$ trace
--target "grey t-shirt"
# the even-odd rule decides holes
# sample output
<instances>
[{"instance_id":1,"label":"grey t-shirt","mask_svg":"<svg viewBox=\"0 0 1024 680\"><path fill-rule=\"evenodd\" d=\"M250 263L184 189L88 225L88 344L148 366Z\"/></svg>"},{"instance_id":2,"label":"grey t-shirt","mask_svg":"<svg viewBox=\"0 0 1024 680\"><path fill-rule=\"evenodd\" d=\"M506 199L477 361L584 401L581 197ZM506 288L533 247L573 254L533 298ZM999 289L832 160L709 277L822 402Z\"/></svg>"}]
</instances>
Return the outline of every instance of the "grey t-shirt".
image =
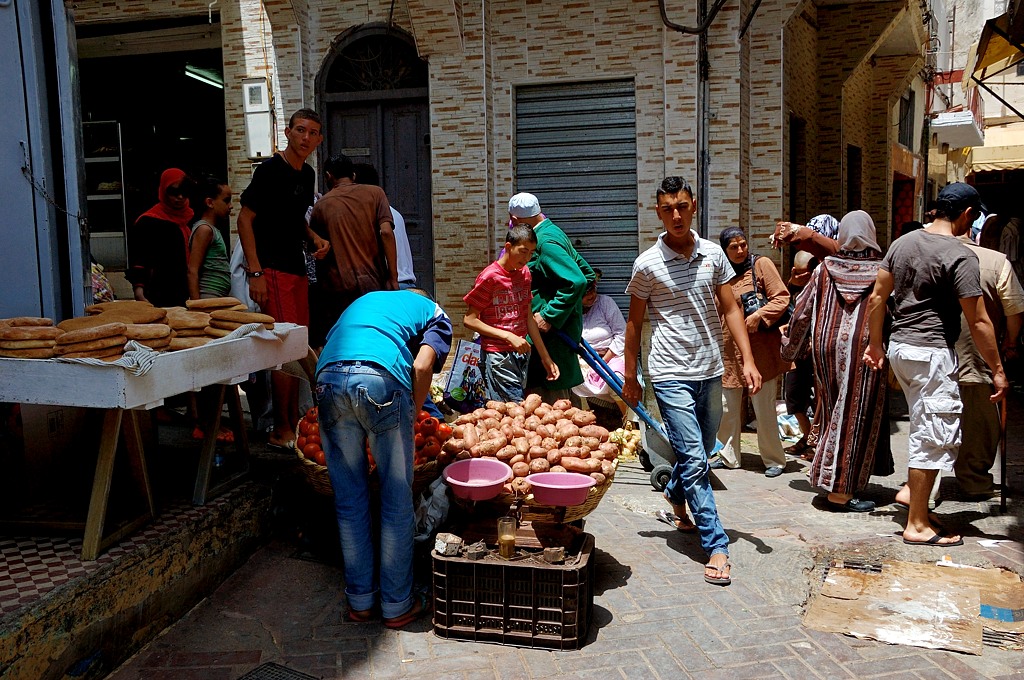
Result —
<instances>
[{"instance_id":1,"label":"grey t-shirt","mask_svg":"<svg viewBox=\"0 0 1024 680\"><path fill-rule=\"evenodd\" d=\"M938 347L953 347L959 335L961 310L959 299L981 296L978 256L953 237L917 230L899 238L891 245L880 266L893 275L894 321L891 336L892 341L919 346Z\"/></svg>"}]
</instances>

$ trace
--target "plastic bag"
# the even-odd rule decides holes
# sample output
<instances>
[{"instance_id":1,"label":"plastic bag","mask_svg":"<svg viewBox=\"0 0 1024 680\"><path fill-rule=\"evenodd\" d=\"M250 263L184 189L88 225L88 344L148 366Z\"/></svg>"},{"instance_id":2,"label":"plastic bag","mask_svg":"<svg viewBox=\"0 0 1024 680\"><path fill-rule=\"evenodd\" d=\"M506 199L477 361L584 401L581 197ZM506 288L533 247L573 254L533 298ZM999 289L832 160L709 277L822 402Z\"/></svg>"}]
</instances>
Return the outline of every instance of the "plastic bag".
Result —
<instances>
[{"instance_id":1,"label":"plastic bag","mask_svg":"<svg viewBox=\"0 0 1024 680\"><path fill-rule=\"evenodd\" d=\"M415 524L414 542L422 542L431 540L438 529L448 516L449 502L446 485L442 476L433 481L420 497L415 512Z\"/></svg>"},{"instance_id":2,"label":"plastic bag","mask_svg":"<svg viewBox=\"0 0 1024 680\"><path fill-rule=\"evenodd\" d=\"M459 340L452 366L444 392L444 400L447 405L454 410L461 413L468 413L482 406L486 403L484 382L481 365L481 348L479 343L465 340Z\"/></svg>"}]
</instances>

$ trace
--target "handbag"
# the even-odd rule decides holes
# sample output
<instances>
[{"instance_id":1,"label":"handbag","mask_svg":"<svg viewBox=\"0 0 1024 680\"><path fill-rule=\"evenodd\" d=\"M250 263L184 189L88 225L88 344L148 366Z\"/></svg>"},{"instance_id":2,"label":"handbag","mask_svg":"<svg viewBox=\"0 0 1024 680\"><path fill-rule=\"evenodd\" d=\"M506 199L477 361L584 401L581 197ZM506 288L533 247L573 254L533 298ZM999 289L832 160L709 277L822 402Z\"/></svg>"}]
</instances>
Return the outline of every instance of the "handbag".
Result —
<instances>
[{"instance_id":1,"label":"handbag","mask_svg":"<svg viewBox=\"0 0 1024 680\"><path fill-rule=\"evenodd\" d=\"M740 298L743 308L745 318L756 312L762 307L768 304L769 300L763 292L759 291L757 278L755 270L756 261L759 256L753 256L750 269L753 287L753 291L741 294ZM767 330L776 330L790 322L794 309L794 302L791 297L789 304L780 317L770 326L761 321L761 328Z\"/></svg>"}]
</instances>

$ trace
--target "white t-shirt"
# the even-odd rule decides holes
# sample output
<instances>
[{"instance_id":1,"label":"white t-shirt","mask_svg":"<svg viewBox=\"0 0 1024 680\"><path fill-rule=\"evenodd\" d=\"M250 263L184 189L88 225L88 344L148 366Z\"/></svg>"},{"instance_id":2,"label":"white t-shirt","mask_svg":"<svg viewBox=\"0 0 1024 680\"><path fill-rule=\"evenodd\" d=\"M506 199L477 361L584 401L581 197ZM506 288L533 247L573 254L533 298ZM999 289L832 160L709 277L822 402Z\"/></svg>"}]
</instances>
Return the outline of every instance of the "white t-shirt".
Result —
<instances>
[{"instance_id":1,"label":"white t-shirt","mask_svg":"<svg viewBox=\"0 0 1024 680\"><path fill-rule=\"evenodd\" d=\"M646 300L652 331L652 344L648 364L652 382L675 380L706 380L724 375L724 367L721 354L723 334L715 299L716 288L727 283L736 275L721 246L699 236L691 230L696 243L688 260L664 244L664 233L660 235L656 244L641 254L634 263L632 276L625 293Z\"/></svg>"},{"instance_id":2,"label":"white t-shirt","mask_svg":"<svg viewBox=\"0 0 1024 680\"><path fill-rule=\"evenodd\" d=\"M391 211L394 221L393 229L396 241L398 280L399 284L414 286L416 282L410 245L406 231L405 221L401 214L392 206Z\"/></svg>"}]
</instances>

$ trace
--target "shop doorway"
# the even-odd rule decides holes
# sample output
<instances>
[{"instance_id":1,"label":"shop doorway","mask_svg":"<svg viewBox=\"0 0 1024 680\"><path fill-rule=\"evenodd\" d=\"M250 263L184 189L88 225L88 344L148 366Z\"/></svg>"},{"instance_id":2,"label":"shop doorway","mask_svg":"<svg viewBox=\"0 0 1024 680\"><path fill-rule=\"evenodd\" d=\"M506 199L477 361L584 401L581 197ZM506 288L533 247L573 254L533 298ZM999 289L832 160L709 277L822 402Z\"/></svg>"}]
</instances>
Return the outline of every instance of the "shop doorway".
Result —
<instances>
[{"instance_id":1,"label":"shop doorway","mask_svg":"<svg viewBox=\"0 0 1024 680\"><path fill-rule=\"evenodd\" d=\"M412 37L392 27L371 25L362 27L342 37L325 63L318 79L318 92L325 118L326 138L320 149L321 169L324 159L343 152L356 163L369 163L377 169L382 186L391 204L404 218L418 286L434 293L434 255L432 230L431 181L427 63L418 57Z\"/></svg>"},{"instance_id":2,"label":"shop doorway","mask_svg":"<svg viewBox=\"0 0 1024 680\"><path fill-rule=\"evenodd\" d=\"M123 270L128 228L139 216L156 202L160 174L168 167L177 167L194 176L212 175L227 178L227 162L222 57L219 22L208 23L205 14L200 24L196 18L77 27L88 217L93 255L110 270ZM227 238L229 225L222 225L222 234Z\"/></svg>"},{"instance_id":3,"label":"shop doorway","mask_svg":"<svg viewBox=\"0 0 1024 680\"><path fill-rule=\"evenodd\" d=\"M890 240L894 240L901 233L902 225L915 219L915 209L916 205L915 194L915 180L899 173L893 173L892 203L891 208L892 222L890 234Z\"/></svg>"}]
</instances>

